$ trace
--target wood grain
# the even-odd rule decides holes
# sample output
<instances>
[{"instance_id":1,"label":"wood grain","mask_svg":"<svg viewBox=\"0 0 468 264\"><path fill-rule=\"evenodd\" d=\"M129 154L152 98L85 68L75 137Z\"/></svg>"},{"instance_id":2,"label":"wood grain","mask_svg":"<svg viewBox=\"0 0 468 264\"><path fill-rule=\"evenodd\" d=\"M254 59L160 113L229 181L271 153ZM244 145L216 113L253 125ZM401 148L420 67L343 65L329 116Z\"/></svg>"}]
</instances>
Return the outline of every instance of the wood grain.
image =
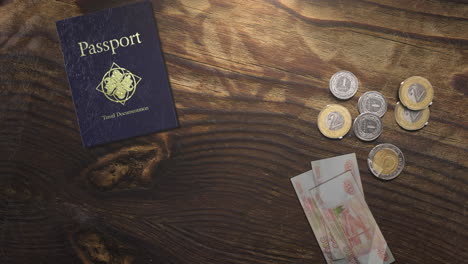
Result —
<instances>
[{"instance_id":1,"label":"wood grain","mask_svg":"<svg viewBox=\"0 0 468 264\"><path fill-rule=\"evenodd\" d=\"M468 6L466 1L318 0L172 0L152 1L181 126L176 130L126 140L90 149L82 147L55 26L55 21L102 8L116 6L133 1L17 1L0 1L0 263L325 263L290 182L290 178L309 169L309 161L353 152L357 154L367 201L398 263L465 263L468 258L468 173L468 98ZM383 117L384 133L374 142L365 144L351 134L339 142L322 137L315 125L318 112L329 103L341 103L356 117L358 97L369 90L381 91L389 102L389 112ZM408 132L399 128L393 117L399 83L411 75L426 76L436 88L429 126L417 132ZM400 146L408 163L399 179L388 182L377 181L367 170L366 158L373 145L386 142ZM328 92L328 79L341 68L351 71L359 77L360 90L350 101L339 102Z\"/></svg>"}]
</instances>

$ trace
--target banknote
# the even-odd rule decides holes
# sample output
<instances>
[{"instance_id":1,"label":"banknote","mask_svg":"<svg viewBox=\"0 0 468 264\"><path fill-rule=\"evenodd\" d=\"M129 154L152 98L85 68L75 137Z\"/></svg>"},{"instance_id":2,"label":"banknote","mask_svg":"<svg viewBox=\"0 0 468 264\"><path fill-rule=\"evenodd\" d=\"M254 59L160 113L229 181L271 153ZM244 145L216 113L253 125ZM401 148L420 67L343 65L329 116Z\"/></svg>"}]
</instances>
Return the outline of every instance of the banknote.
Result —
<instances>
[{"instance_id":1,"label":"banknote","mask_svg":"<svg viewBox=\"0 0 468 264\"><path fill-rule=\"evenodd\" d=\"M322 213L319 209L317 204L310 190L316 187L318 184L312 170L311 170L292 178L291 180L295 190L306 216L320 247L327 264L347 264L345 256L338 247L336 242L326 224Z\"/></svg>"},{"instance_id":2,"label":"banknote","mask_svg":"<svg viewBox=\"0 0 468 264\"><path fill-rule=\"evenodd\" d=\"M359 188L362 194L363 190L359 170L355 153L351 153L349 154L343 155L324 159L313 161L311 163L312 168L316 182L319 184L328 180L346 171L350 171L358 185Z\"/></svg>"},{"instance_id":3,"label":"banknote","mask_svg":"<svg viewBox=\"0 0 468 264\"><path fill-rule=\"evenodd\" d=\"M344 254L344 263L381 264L386 264L394 262L394 258L378 226L367 205L356 181L351 171L346 171L308 190L310 196L323 220L326 229L328 229L333 237L339 250Z\"/></svg>"},{"instance_id":4,"label":"banknote","mask_svg":"<svg viewBox=\"0 0 468 264\"><path fill-rule=\"evenodd\" d=\"M347 170L351 171L357 182L361 183L358 166L355 153L348 154L339 156L315 161L311 161L312 168L312 172L307 172L305 176L299 177L303 183L307 181L312 184L307 187L312 188L321 183L322 183ZM330 258L331 263L347 263L342 261L344 260L345 256L337 246L335 239L328 228L322 223L321 225L313 229L317 239L321 245L322 252ZM311 210L311 214L316 214L318 219L322 220L320 213L315 210ZM362 193L362 185L359 185L361 191ZM317 237L318 233L321 237Z\"/></svg>"},{"instance_id":5,"label":"banknote","mask_svg":"<svg viewBox=\"0 0 468 264\"><path fill-rule=\"evenodd\" d=\"M351 153L346 155L311 162L313 169L297 176L291 179L293 185L311 227L322 251L327 263L339 264L354 263L367 263L365 262L355 262L350 256L349 249L343 246L345 237L340 233L334 232L328 222L334 219L329 211L320 210L317 197L312 195L311 190L315 190L316 187L325 183L333 179L338 175L348 172L352 176L358 190L356 194L362 196L362 201L364 201L360 176L355 154ZM383 254L391 261L393 257L390 250L386 249ZM392 263L390 262L381 262L384 263ZM333 192L331 195L335 195Z\"/></svg>"}]
</instances>

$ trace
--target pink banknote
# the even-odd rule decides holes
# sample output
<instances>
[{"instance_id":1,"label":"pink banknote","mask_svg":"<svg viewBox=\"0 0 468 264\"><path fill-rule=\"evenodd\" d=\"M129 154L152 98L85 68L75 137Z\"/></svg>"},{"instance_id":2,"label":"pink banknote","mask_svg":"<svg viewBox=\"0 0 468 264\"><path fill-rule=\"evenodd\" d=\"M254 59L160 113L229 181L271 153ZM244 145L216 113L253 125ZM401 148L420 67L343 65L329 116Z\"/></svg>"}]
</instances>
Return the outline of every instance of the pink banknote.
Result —
<instances>
[{"instance_id":1,"label":"pink banknote","mask_svg":"<svg viewBox=\"0 0 468 264\"><path fill-rule=\"evenodd\" d=\"M356 219L367 220L366 224L374 223L371 229L365 229L373 234L377 234L376 238L383 238L364 200L358 166L357 165L355 153L312 162L313 170L301 174L291 179L296 192L309 222L313 230L327 263L339 264L354 263L392 263L394 260L391 252L386 246L385 240L383 240L385 247L381 247L376 251L370 251L366 253L366 250L372 248L372 244L366 243L355 244L349 242L366 241L362 239L352 239L352 235L356 235L352 231L361 229L352 229L356 223L359 228L362 221L352 221ZM352 186L355 196L352 204L347 204L349 196L349 194L332 184L339 181L345 174L353 180L346 186ZM335 214L336 211L324 206L335 205L341 209L344 204L357 206L355 211L353 206L350 210L344 211L344 214ZM375 252L381 252L377 255L383 256L383 261L380 262L374 259ZM354 217L356 212L359 212L359 218ZM341 223L346 224L340 229L338 228ZM374 244L374 246L383 245L380 240L379 244ZM322 193L327 189L330 193ZM358 204L356 201L364 202ZM336 203L329 203L332 201Z\"/></svg>"},{"instance_id":2,"label":"pink banknote","mask_svg":"<svg viewBox=\"0 0 468 264\"><path fill-rule=\"evenodd\" d=\"M324 219L324 224L331 234L336 242L338 248L344 255L346 262L342 263L370 263L375 264L390 263L394 262L394 258L378 226L367 205L355 179L350 171L347 171L309 190L310 193L314 200L318 210Z\"/></svg>"}]
</instances>

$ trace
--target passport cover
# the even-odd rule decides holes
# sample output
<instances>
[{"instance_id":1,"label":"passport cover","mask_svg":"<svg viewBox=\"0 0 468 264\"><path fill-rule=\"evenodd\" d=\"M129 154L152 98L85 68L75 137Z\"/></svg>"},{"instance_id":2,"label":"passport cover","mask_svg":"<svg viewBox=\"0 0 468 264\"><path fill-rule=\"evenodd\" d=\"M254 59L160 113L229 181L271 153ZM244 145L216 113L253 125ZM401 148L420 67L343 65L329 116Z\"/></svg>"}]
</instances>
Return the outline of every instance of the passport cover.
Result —
<instances>
[{"instance_id":1,"label":"passport cover","mask_svg":"<svg viewBox=\"0 0 468 264\"><path fill-rule=\"evenodd\" d=\"M139 3L113 8L63 20L56 22L57 29L76 112L83 144L88 147L131 137L169 129L177 127L178 123L171 92L163 59L151 4L148 0Z\"/></svg>"}]
</instances>

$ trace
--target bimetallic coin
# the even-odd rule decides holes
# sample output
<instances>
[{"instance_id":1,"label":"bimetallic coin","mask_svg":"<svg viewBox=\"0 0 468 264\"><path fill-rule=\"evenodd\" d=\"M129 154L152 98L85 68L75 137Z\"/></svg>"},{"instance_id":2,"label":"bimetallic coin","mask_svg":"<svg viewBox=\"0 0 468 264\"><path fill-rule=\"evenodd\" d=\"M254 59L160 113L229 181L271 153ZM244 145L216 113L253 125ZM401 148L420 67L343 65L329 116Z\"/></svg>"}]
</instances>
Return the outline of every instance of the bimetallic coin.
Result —
<instances>
[{"instance_id":1,"label":"bimetallic coin","mask_svg":"<svg viewBox=\"0 0 468 264\"><path fill-rule=\"evenodd\" d=\"M422 110L412 110L408 109L398 102L395 108L395 118L398 125L404 129L409 130L418 130L422 128L427 125L429 120L430 112L429 107Z\"/></svg>"},{"instance_id":2,"label":"bimetallic coin","mask_svg":"<svg viewBox=\"0 0 468 264\"><path fill-rule=\"evenodd\" d=\"M319 113L317 121L318 127L321 133L326 137L335 139L337 138L341 138L349 132L351 125L352 120L351 115L348 110L344 107L336 104L331 104L333 105L328 105Z\"/></svg>"},{"instance_id":3,"label":"bimetallic coin","mask_svg":"<svg viewBox=\"0 0 468 264\"><path fill-rule=\"evenodd\" d=\"M368 157L368 165L370 170L377 178L385 180L390 180L396 178L402 171L405 165L405 159L403 154L399 148L392 144L385 143L378 145L371 150Z\"/></svg>"},{"instance_id":4,"label":"bimetallic coin","mask_svg":"<svg viewBox=\"0 0 468 264\"><path fill-rule=\"evenodd\" d=\"M370 141L374 140L378 138L382 132L382 123L379 117L372 113L362 113L354 120L353 127L354 134L360 139L364 141Z\"/></svg>"},{"instance_id":5,"label":"bimetallic coin","mask_svg":"<svg viewBox=\"0 0 468 264\"><path fill-rule=\"evenodd\" d=\"M370 91L365 93L359 98L358 103L358 109L360 113L372 113L380 117L381 117L386 113L387 109L387 103L385 98L381 93L374 91Z\"/></svg>"},{"instance_id":6,"label":"bimetallic coin","mask_svg":"<svg viewBox=\"0 0 468 264\"><path fill-rule=\"evenodd\" d=\"M349 99L354 96L357 91L358 87L358 80L356 76L352 73L348 71L339 71L332 76L329 83L329 87L332 94L339 99L345 100Z\"/></svg>"},{"instance_id":7,"label":"bimetallic coin","mask_svg":"<svg viewBox=\"0 0 468 264\"><path fill-rule=\"evenodd\" d=\"M412 76L401 83L399 91L399 97L402 104L411 110L421 110L427 107L432 103L434 92L433 88L430 82L426 79L422 77L418 76Z\"/></svg>"}]
</instances>

